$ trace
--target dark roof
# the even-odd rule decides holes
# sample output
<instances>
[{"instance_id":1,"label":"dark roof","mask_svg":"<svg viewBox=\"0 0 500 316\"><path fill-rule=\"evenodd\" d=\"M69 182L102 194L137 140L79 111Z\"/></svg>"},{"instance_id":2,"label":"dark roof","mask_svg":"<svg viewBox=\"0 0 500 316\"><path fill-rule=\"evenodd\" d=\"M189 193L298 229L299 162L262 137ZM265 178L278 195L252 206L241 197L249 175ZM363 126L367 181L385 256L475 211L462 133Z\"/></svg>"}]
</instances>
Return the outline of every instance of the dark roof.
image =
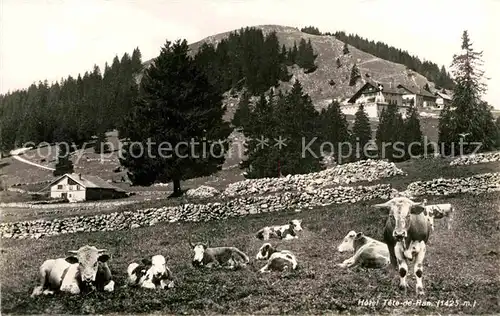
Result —
<instances>
[{"instance_id":1,"label":"dark roof","mask_svg":"<svg viewBox=\"0 0 500 316\"><path fill-rule=\"evenodd\" d=\"M382 85L383 91L383 93L402 94L406 93L400 89L396 84L386 83L380 83L373 80L368 79L364 85L350 98L349 98L348 102L352 103L353 102L360 97L362 93L369 87L375 88L378 92L378 87Z\"/></svg>"},{"instance_id":2,"label":"dark roof","mask_svg":"<svg viewBox=\"0 0 500 316\"><path fill-rule=\"evenodd\" d=\"M398 86L399 88L407 91L413 94L429 97L436 98L432 93L424 89L414 86L407 86L400 84Z\"/></svg>"},{"instance_id":3,"label":"dark roof","mask_svg":"<svg viewBox=\"0 0 500 316\"><path fill-rule=\"evenodd\" d=\"M53 181L47 186L39 191L43 191L58 182L66 176L86 188L95 188L110 189L121 192L127 192L120 188L114 186L109 183L101 178L97 176L89 175L82 175L73 173L71 174L65 174L59 177Z\"/></svg>"}]
</instances>

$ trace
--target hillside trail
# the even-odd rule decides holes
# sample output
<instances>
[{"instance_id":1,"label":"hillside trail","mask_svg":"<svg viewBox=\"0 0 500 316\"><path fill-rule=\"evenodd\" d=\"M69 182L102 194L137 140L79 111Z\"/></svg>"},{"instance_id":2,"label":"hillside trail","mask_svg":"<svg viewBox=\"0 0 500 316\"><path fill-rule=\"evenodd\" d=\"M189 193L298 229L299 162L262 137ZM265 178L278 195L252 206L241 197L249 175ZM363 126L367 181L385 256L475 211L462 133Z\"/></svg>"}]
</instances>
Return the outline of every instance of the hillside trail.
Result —
<instances>
[{"instance_id":1,"label":"hillside trail","mask_svg":"<svg viewBox=\"0 0 500 316\"><path fill-rule=\"evenodd\" d=\"M381 59L377 57L375 57L370 59L369 59L358 64L358 67L367 63L372 62L379 60Z\"/></svg>"},{"instance_id":2,"label":"hillside trail","mask_svg":"<svg viewBox=\"0 0 500 316\"><path fill-rule=\"evenodd\" d=\"M23 150L14 150L10 152L12 158L21 162L27 164L43 169L52 171L56 170L53 168L44 166L27 160L19 156L19 154L30 149L25 149Z\"/></svg>"}]
</instances>

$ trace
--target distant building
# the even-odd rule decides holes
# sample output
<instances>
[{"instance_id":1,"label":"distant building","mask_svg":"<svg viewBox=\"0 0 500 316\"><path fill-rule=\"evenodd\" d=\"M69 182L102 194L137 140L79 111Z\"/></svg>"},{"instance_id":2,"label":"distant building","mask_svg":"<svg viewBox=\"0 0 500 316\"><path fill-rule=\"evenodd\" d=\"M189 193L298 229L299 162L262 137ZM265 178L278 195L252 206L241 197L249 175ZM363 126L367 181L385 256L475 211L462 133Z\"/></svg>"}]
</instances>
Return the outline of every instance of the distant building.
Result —
<instances>
[{"instance_id":1,"label":"distant building","mask_svg":"<svg viewBox=\"0 0 500 316\"><path fill-rule=\"evenodd\" d=\"M383 109L390 105L397 105L402 115L405 116L407 111L410 107L425 108L436 108L436 96L426 90L416 87L410 87L399 84L399 86L391 82L387 83L381 83L370 80L363 85L352 97L348 99L347 103L341 107L344 114L349 114L354 115L360 104L363 104L365 110L370 118L379 118Z\"/></svg>"},{"instance_id":2,"label":"distant building","mask_svg":"<svg viewBox=\"0 0 500 316\"><path fill-rule=\"evenodd\" d=\"M445 93L439 91L435 93L436 99L436 104L439 109L443 109L445 105L447 105L451 104L452 100L452 97Z\"/></svg>"},{"instance_id":3,"label":"distant building","mask_svg":"<svg viewBox=\"0 0 500 316\"><path fill-rule=\"evenodd\" d=\"M71 202L76 202L92 200L111 199L125 197L127 192L122 189L114 186L99 177L90 175L72 174L65 174L56 179L43 189L40 191L43 192L49 190L50 198L64 198Z\"/></svg>"}]
</instances>

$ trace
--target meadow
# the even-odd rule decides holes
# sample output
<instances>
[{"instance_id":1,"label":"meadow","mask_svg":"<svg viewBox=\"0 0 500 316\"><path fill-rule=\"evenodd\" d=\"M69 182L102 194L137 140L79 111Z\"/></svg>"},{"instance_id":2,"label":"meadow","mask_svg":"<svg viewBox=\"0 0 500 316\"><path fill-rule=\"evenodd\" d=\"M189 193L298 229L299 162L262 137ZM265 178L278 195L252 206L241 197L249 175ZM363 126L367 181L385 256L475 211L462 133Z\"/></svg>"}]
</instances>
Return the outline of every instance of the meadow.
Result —
<instances>
[{"instance_id":1,"label":"meadow","mask_svg":"<svg viewBox=\"0 0 500 316\"><path fill-rule=\"evenodd\" d=\"M459 195L454 197L429 199L431 203L449 202L456 206L456 210L449 230L443 222L437 221L436 229L430 239L424 267L424 284L426 291L423 301L433 306L405 307L383 306L384 298L402 302L410 300L415 303L419 298L415 295L413 274L409 278L410 288L405 296L399 291L397 273L391 269L370 270L359 268L348 270L335 266L351 255L338 253L336 248L350 229L362 232L380 240L386 215L370 207L375 201L333 206L309 210L269 213L202 223L166 223L126 231L81 233L34 240L2 240L2 255L0 273L2 288L2 313L10 314L67 313L73 314L142 313L159 312L163 314L226 314L329 313L447 313L486 314L499 313L498 245L500 241L498 204L500 192L476 196ZM66 250L75 249L86 244L108 249L112 257L109 263L117 283L114 293L92 293L86 296L71 296L62 294L52 297L29 298L37 278L38 266L47 258L66 256ZM285 223L293 218L302 218L304 229L298 240L273 242L278 248L292 250L300 261L298 270L287 273L260 274L257 270L265 264L254 259L261 242L255 238L255 232L265 225ZM127 264L155 254L163 254L176 279L176 287L170 291L124 288ZM215 246L230 245L238 247L251 257L251 264L245 269L236 271L218 270L197 270L191 266L192 252L188 243L189 236L195 241L203 241ZM475 306L435 306L439 300L452 300L467 301ZM360 306L358 300L379 299L378 306Z\"/></svg>"}]
</instances>

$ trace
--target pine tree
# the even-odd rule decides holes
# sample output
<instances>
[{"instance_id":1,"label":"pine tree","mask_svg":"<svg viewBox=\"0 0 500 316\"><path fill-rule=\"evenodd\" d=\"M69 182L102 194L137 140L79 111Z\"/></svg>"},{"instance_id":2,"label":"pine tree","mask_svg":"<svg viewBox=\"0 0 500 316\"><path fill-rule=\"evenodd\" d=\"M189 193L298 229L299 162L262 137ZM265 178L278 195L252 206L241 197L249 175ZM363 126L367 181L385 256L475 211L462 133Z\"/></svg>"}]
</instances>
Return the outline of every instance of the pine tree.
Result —
<instances>
[{"instance_id":1,"label":"pine tree","mask_svg":"<svg viewBox=\"0 0 500 316\"><path fill-rule=\"evenodd\" d=\"M404 129L403 140L405 144L405 158L408 159L414 156L421 155L423 152L423 135L420 124L418 111L416 107L410 107L407 113L406 118L404 121Z\"/></svg>"},{"instance_id":2,"label":"pine tree","mask_svg":"<svg viewBox=\"0 0 500 316\"><path fill-rule=\"evenodd\" d=\"M318 112L316 111L310 98L304 91L300 82L296 80L290 91L277 100L276 111L279 115L276 119L279 127L279 132L276 137L280 136L286 140L286 146L282 147L279 152L280 156L280 167L283 175L292 174L300 174L314 172L321 170L322 166L321 161L322 159L320 149L321 144L318 140L312 141L319 135L321 135L321 123Z\"/></svg>"},{"instance_id":3,"label":"pine tree","mask_svg":"<svg viewBox=\"0 0 500 316\"><path fill-rule=\"evenodd\" d=\"M245 92L244 92L239 102L233 118L231 124L236 128L246 129L245 128L245 126L249 123L251 111L250 104L250 97L249 93Z\"/></svg>"},{"instance_id":4,"label":"pine tree","mask_svg":"<svg viewBox=\"0 0 500 316\"><path fill-rule=\"evenodd\" d=\"M365 159L366 146L372 138L372 134L370 122L367 114L362 103L358 108L357 112L355 114L355 119L352 130L353 144L356 149L356 143L360 144L359 145L360 152L357 153L356 158Z\"/></svg>"},{"instance_id":5,"label":"pine tree","mask_svg":"<svg viewBox=\"0 0 500 316\"><path fill-rule=\"evenodd\" d=\"M274 146L270 146L270 142L276 135L278 127L278 122L274 120L277 118L276 109L274 105L273 98L269 97L269 99L262 93L254 108L250 111L248 126L242 130L247 140L245 143L245 154L247 158L242 162L242 166L246 169L246 178L276 177L278 174L277 170L278 152Z\"/></svg>"},{"instance_id":6,"label":"pine tree","mask_svg":"<svg viewBox=\"0 0 500 316\"><path fill-rule=\"evenodd\" d=\"M277 96L272 95L266 98L263 94L251 112L248 127L244 129L245 137L251 139L246 144L246 152L247 159L243 161L243 165L247 170L247 178L275 177L281 175L307 173L317 171L321 169L320 141L313 139L321 133L319 116L308 95L304 93L300 82L296 81L290 91L286 94L279 92ZM285 142L283 147L272 143L281 138ZM263 145L260 139L268 139L267 145ZM311 145L307 146L311 140Z\"/></svg>"},{"instance_id":7,"label":"pine tree","mask_svg":"<svg viewBox=\"0 0 500 316\"><path fill-rule=\"evenodd\" d=\"M456 154L460 147L461 139L460 134L465 133L469 133L466 140L462 140L465 144L463 151L458 154L473 152L476 146L467 144L469 142L481 143L480 151L490 150L494 147L496 135L496 131L490 107L485 102L481 100L482 95L486 90L486 86L483 81L484 72L481 68L482 64L482 52L477 52L473 48L467 31L464 31L462 37L462 53L454 55L452 64L455 80L454 93L451 105L446 105L440 114L439 129L439 140L445 155Z\"/></svg>"},{"instance_id":8,"label":"pine tree","mask_svg":"<svg viewBox=\"0 0 500 316\"><path fill-rule=\"evenodd\" d=\"M344 43L343 50L343 54L345 55L350 53L348 46L348 44L346 43Z\"/></svg>"},{"instance_id":9,"label":"pine tree","mask_svg":"<svg viewBox=\"0 0 500 316\"><path fill-rule=\"evenodd\" d=\"M228 146L227 139L231 131L229 124L222 120L225 109L222 105L223 96L217 88L213 86L188 54L189 48L186 41L178 40L173 44L167 40L160 54L145 72L141 84L141 91L127 120L128 128L119 132L126 140L124 147L123 156L120 160L121 164L128 169L131 181L137 185L149 185L157 181L173 181L174 187L173 197L181 194L181 180L213 174L221 169ZM143 151L141 155L141 147L132 143L141 143ZM150 152L146 153L146 148L151 148Z\"/></svg>"},{"instance_id":10,"label":"pine tree","mask_svg":"<svg viewBox=\"0 0 500 316\"><path fill-rule=\"evenodd\" d=\"M96 141L94 145L94 152L98 154L103 153L109 153L110 151L109 145L106 142L106 136L104 131L102 131L97 133L97 137Z\"/></svg>"},{"instance_id":11,"label":"pine tree","mask_svg":"<svg viewBox=\"0 0 500 316\"><path fill-rule=\"evenodd\" d=\"M356 64L354 64L351 70L349 85L352 86L354 86L357 82L357 80L361 78L361 75L359 70Z\"/></svg>"},{"instance_id":12,"label":"pine tree","mask_svg":"<svg viewBox=\"0 0 500 316\"><path fill-rule=\"evenodd\" d=\"M335 160L340 164L345 162L341 160L346 157L346 152L350 148L342 144L347 143L350 139L350 134L348 128L348 123L346 117L341 111L339 102L334 101L326 108L321 111L320 118L322 125L322 132L321 130L322 141L323 141L333 144L332 153L337 156Z\"/></svg>"},{"instance_id":13,"label":"pine tree","mask_svg":"<svg viewBox=\"0 0 500 316\"><path fill-rule=\"evenodd\" d=\"M69 157L69 153L65 145L66 144L59 144L58 153L58 160L55 166L55 170L53 171L53 175L57 177L63 175L67 173L73 173L74 171L73 163L70 159Z\"/></svg>"},{"instance_id":14,"label":"pine tree","mask_svg":"<svg viewBox=\"0 0 500 316\"><path fill-rule=\"evenodd\" d=\"M404 130L404 122L400 113L399 113L397 105L388 105L387 108L384 108L381 113L378 127L376 133L376 141L379 152L379 156L383 159L387 159L390 161L398 161L404 159L404 147L400 146L404 144L403 136Z\"/></svg>"}]
</instances>

